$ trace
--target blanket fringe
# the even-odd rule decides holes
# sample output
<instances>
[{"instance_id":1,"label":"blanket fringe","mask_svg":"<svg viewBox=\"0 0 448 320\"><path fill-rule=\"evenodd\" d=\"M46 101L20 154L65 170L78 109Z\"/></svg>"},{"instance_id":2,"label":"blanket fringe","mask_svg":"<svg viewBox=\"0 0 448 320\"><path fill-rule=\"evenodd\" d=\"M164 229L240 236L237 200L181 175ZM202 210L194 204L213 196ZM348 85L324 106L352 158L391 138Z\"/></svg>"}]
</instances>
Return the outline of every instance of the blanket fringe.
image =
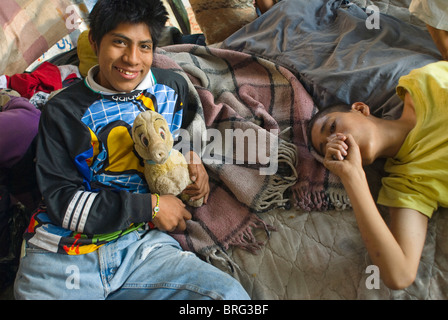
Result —
<instances>
[{"instance_id":1,"label":"blanket fringe","mask_svg":"<svg viewBox=\"0 0 448 320\"><path fill-rule=\"evenodd\" d=\"M254 213L251 217L249 222L245 228L233 236L228 242L225 248L223 248L218 246L208 247L206 251L202 252L201 254L207 262L215 265L220 265L225 267L233 273L238 267L229 256L225 250L232 246L233 247L237 247L250 252L250 253L255 254L266 244L262 241L257 240L253 232L254 229L264 229L269 239L270 237L270 232L276 230L274 227L266 223Z\"/></svg>"},{"instance_id":2,"label":"blanket fringe","mask_svg":"<svg viewBox=\"0 0 448 320\"><path fill-rule=\"evenodd\" d=\"M222 270L223 269L227 269L231 274L235 273L235 272L239 267L229 256L223 249L219 248L214 248L208 252L205 256L205 261L210 264L215 266Z\"/></svg>"},{"instance_id":3,"label":"blanket fringe","mask_svg":"<svg viewBox=\"0 0 448 320\"><path fill-rule=\"evenodd\" d=\"M253 215L248 225L242 230L237 234L233 236L228 243L229 246L239 247L252 253L256 254L258 250L264 246L264 242L257 240L253 233L253 229L264 229L269 239L270 237L270 232L275 230L275 228L267 224L261 219L257 216Z\"/></svg>"},{"instance_id":4,"label":"blanket fringe","mask_svg":"<svg viewBox=\"0 0 448 320\"><path fill-rule=\"evenodd\" d=\"M351 208L351 203L349 198L345 191L341 192L342 191L333 190L329 192L329 196L332 204L336 210L343 210Z\"/></svg>"},{"instance_id":5,"label":"blanket fringe","mask_svg":"<svg viewBox=\"0 0 448 320\"><path fill-rule=\"evenodd\" d=\"M299 188L292 188L293 197L295 201L295 205L299 208L306 211L314 211L312 210L321 211L330 210L332 209L340 211L351 208L351 203L349 198L345 191L346 190L338 190L334 189L325 191L326 190L310 191L306 189L298 187Z\"/></svg>"},{"instance_id":6,"label":"blanket fringe","mask_svg":"<svg viewBox=\"0 0 448 320\"><path fill-rule=\"evenodd\" d=\"M297 149L294 144L281 140L278 150L278 170L289 173L289 175L276 174L269 176L267 186L252 205L251 208L258 212L262 212L277 207L285 207L290 200L284 196L286 190L297 182L298 174L296 169L297 153Z\"/></svg>"}]
</instances>

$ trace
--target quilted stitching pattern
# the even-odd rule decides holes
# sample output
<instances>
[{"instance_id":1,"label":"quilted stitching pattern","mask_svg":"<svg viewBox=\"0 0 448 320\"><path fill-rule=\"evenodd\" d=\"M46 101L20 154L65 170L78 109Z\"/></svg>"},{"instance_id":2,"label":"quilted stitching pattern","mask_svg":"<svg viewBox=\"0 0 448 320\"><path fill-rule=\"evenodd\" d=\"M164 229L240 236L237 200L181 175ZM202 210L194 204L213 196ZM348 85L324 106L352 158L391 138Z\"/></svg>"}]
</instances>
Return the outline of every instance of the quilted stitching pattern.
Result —
<instances>
[{"instance_id":1,"label":"quilted stitching pattern","mask_svg":"<svg viewBox=\"0 0 448 320\"><path fill-rule=\"evenodd\" d=\"M448 209L442 209L430 220L427 238L422 257L417 279L413 285L404 290L390 290L380 281L380 289L370 289L365 285L371 273L366 273L367 267L372 264L363 243L352 210L306 213L294 210L276 210L262 215L263 220L277 228L269 239L263 231L258 231L256 235L258 239L266 241L266 245L255 255L241 249L233 248L228 253L235 264L233 273L227 266L215 261L215 265L236 277L243 285L253 299L444 299L448 298L448 260L448 245L446 241L448 234Z\"/></svg>"}]
</instances>

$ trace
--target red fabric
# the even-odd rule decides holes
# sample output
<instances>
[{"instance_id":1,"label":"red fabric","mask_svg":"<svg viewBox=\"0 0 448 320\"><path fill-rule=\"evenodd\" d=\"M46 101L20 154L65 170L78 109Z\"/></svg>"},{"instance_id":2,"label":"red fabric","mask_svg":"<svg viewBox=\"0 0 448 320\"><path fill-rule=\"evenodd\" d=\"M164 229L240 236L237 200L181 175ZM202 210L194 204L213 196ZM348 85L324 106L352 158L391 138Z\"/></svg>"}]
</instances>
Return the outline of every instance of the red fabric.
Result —
<instances>
[{"instance_id":1,"label":"red fabric","mask_svg":"<svg viewBox=\"0 0 448 320\"><path fill-rule=\"evenodd\" d=\"M36 70L31 73L16 74L10 77L9 82L9 88L15 90L23 97L30 99L36 92L41 91L48 93L58 90L62 88L62 84L61 75L59 70L57 66L48 62L43 62Z\"/></svg>"}]
</instances>

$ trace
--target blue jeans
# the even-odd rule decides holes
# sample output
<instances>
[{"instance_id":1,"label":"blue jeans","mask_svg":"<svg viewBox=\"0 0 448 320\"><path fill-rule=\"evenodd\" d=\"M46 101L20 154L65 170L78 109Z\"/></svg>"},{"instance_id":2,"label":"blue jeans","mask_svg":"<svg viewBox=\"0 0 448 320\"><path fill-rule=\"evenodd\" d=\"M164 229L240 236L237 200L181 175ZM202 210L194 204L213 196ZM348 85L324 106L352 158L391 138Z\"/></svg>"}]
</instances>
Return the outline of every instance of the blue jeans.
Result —
<instances>
[{"instance_id":1,"label":"blue jeans","mask_svg":"<svg viewBox=\"0 0 448 320\"><path fill-rule=\"evenodd\" d=\"M53 253L26 245L25 254L21 260L15 283L15 299L74 299L78 300L111 299L165 299L191 300L196 299L227 299L244 300L249 298L242 286L232 277L200 259L194 253L183 251L180 247L178 242L168 235L156 229L146 233L133 232L101 247L96 251L88 254L73 256Z\"/></svg>"}]
</instances>

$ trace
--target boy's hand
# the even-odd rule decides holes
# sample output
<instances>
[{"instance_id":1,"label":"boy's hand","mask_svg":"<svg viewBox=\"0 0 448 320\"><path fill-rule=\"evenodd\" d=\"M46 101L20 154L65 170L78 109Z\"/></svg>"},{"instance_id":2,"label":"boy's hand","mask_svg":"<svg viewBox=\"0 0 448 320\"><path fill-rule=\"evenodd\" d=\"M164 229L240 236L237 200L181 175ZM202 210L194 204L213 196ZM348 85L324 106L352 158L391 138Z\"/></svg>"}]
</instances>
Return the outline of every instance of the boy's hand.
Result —
<instances>
[{"instance_id":1,"label":"boy's hand","mask_svg":"<svg viewBox=\"0 0 448 320\"><path fill-rule=\"evenodd\" d=\"M152 222L158 229L162 231L173 232L178 232L186 230L186 220L190 220L192 218L191 214L185 207L185 205L180 199L173 195L164 195L160 196L159 203L159 211L155 217ZM153 207L156 205L155 196L153 196Z\"/></svg>"},{"instance_id":2,"label":"boy's hand","mask_svg":"<svg viewBox=\"0 0 448 320\"><path fill-rule=\"evenodd\" d=\"M344 135L346 134L337 133L327 138L326 152L324 162L325 167L342 179L353 174L354 170L361 169L362 171L362 161L359 147L351 134Z\"/></svg>"},{"instance_id":3,"label":"boy's hand","mask_svg":"<svg viewBox=\"0 0 448 320\"><path fill-rule=\"evenodd\" d=\"M210 192L209 181L209 177L207 172L201 160L195 152L191 151L187 157L187 161L190 175L190 179L194 182L186 187L183 193L189 195L191 198L191 200L196 200L204 198L204 204L206 204Z\"/></svg>"}]
</instances>

